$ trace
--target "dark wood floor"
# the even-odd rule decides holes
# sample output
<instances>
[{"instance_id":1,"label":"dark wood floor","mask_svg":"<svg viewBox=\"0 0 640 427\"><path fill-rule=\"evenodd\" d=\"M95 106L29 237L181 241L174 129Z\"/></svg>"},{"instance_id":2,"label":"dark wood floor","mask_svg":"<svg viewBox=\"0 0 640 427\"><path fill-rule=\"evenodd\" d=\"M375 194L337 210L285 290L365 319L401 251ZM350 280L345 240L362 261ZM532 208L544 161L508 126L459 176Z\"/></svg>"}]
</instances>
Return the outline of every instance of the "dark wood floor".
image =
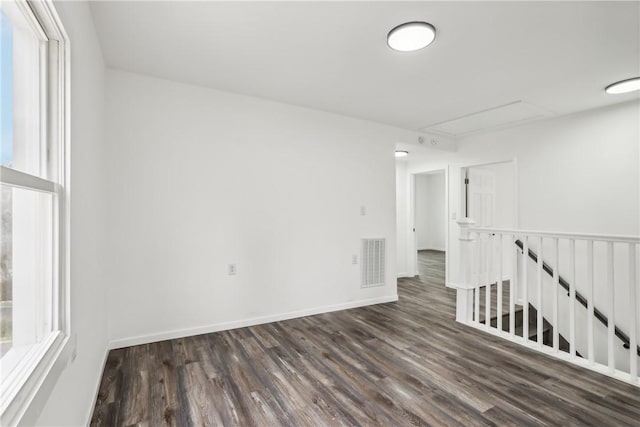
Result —
<instances>
[{"instance_id":1,"label":"dark wood floor","mask_svg":"<svg viewBox=\"0 0 640 427\"><path fill-rule=\"evenodd\" d=\"M163 425L191 426L220 425L258 426L419 425L467 426L486 425L640 426L640 389L558 361L454 322L455 293L444 287L444 254L435 252L421 253L420 278L398 280L399 302L385 304L216 333L114 350L109 354L91 424L96 426Z\"/></svg>"}]
</instances>

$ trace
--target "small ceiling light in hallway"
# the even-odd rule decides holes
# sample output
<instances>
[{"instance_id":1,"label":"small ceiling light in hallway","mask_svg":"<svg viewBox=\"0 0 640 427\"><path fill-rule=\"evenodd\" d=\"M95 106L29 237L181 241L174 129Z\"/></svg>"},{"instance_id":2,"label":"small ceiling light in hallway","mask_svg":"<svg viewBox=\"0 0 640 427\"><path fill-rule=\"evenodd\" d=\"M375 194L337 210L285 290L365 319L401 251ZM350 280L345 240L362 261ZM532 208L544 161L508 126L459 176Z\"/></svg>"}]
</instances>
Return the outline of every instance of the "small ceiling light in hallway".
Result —
<instances>
[{"instance_id":1,"label":"small ceiling light in hallway","mask_svg":"<svg viewBox=\"0 0 640 427\"><path fill-rule=\"evenodd\" d=\"M405 52L415 51L423 48L434 42L436 30L434 26L425 22L419 22L408 22L397 26L388 33L387 40L389 47L395 50Z\"/></svg>"},{"instance_id":2,"label":"small ceiling light in hallway","mask_svg":"<svg viewBox=\"0 0 640 427\"><path fill-rule=\"evenodd\" d=\"M404 157L408 156L409 152L408 151L400 150L396 150L395 153L395 157L398 158Z\"/></svg>"},{"instance_id":3,"label":"small ceiling light in hallway","mask_svg":"<svg viewBox=\"0 0 640 427\"><path fill-rule=\"evenodd\" d=\"M636 77L617 82L610 85L605 88L605 92L609 94L621 94L630 92L640 90L640 77Z\"/></svg>"}]
</instances>

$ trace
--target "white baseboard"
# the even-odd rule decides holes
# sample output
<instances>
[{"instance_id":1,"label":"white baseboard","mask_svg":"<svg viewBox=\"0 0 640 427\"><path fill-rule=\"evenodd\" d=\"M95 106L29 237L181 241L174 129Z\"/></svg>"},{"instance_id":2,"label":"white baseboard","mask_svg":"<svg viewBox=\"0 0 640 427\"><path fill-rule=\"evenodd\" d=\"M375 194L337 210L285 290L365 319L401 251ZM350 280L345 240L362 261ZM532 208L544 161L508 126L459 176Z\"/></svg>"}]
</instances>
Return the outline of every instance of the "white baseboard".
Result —
<instances>
[{"instance_id":1,"label":"white baseboard","mask_svg":"<svg viewBox=\"0 0 640 427\"><path fill-rule=\"evenodd\" d=\"M105 348L103 360L101 369L98 376L96 386L95 384L93 396L92 404L88 411L88 413L85 418L86 420L86 426L89 427L90 425L94 409L97 399L102 379L103 374L105 370L106 364L110 350L110 344L107 344L106 348Z\"/></svg>"},{"instance_id":2,"label":"white baseboard","mask_svg":"<svg viewBox=\"0 0 640 427\"><path fill-rule=\"evenodd\" d=\"M170 331L136 336L114 340L109 343L109 350L173 339L245 327L286 320L337 311L371 305L398 301L398 294L332 305L313 308L291 312L220 323L190 328L178 329Z\"/></svg>"},{"instance_id":3,"label":"white baseboard","mask_svg":"<svg viewBox=\"0 0 640 427\"><path fill-rule=\"evenodd\" d=\"M400 273L397 273L397 278L409 278L414 277L414 276L408 273L404 272Z\"/></svg>"}]
</instances>

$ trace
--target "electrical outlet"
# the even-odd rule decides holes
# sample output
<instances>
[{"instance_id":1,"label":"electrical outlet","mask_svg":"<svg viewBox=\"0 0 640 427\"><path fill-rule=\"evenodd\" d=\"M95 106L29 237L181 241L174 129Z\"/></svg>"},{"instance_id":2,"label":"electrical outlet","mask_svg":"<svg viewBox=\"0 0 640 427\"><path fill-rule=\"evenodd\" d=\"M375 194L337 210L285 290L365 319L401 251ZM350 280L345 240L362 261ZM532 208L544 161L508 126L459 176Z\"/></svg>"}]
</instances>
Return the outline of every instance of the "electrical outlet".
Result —
<instances>
[{"instance_id":1,"label":"electrical outlet","mask_svg":"<svg viewBox=\"0 0 640 427\"><path fill-rule=\"evenodd\" d=\"M236 264L228 264L228 275L236 275L237 271Z\"/></svg>"},{"instance_id":2,"label":"electrical outlet","mask_svg":"<svg viewBox=\"0 0 640 427\"><path fill-rule=\"evenodd\" d=\"M357 263L358 265L358 256L354 254L353 256L352 254L352 264L356 265Z\"/></svg>"},{"instance_id":3,"label":"electrical outlet","mask_svg":"<svg viewBox=\"0 0 640 427\"><path fill-rule=\"evenodd\" d=\"M360 212L361 216L366 216L366 206L362 205L361 207L360 205Z\"/></svg>"}]
</instances>

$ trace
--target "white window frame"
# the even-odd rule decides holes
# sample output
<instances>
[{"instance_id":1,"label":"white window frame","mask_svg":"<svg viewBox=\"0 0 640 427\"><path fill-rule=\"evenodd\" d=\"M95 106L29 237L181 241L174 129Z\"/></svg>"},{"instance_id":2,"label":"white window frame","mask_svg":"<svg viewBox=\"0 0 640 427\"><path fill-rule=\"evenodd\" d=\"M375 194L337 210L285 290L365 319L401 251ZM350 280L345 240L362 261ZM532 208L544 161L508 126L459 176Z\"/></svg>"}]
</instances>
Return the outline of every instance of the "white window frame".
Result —
<instances>
[{"instance_id":1,"label":"white window frame","mask_svg":"<svg viewBox=\"0 0 640 427\"><path fill-rule=\"evenodd\" d=\"M69 39L51 1L14 0L41 40L40 69L42 92L40 98L41 130L46 146L46 158L47 179L5 167L0 165L0 181L7 185L51 194L54 200L53 221L52 332L40 343L32 347L12 372L3 377L0 395L0 425L13 425L19 422L54 365L58 361L65 363L64 357L71 357L66 350L70 335L69 276L70 247L69 204L69 152L70 108L69 75L70 67L69 54L70 50Z\"/></svg>"}]
</instances>

